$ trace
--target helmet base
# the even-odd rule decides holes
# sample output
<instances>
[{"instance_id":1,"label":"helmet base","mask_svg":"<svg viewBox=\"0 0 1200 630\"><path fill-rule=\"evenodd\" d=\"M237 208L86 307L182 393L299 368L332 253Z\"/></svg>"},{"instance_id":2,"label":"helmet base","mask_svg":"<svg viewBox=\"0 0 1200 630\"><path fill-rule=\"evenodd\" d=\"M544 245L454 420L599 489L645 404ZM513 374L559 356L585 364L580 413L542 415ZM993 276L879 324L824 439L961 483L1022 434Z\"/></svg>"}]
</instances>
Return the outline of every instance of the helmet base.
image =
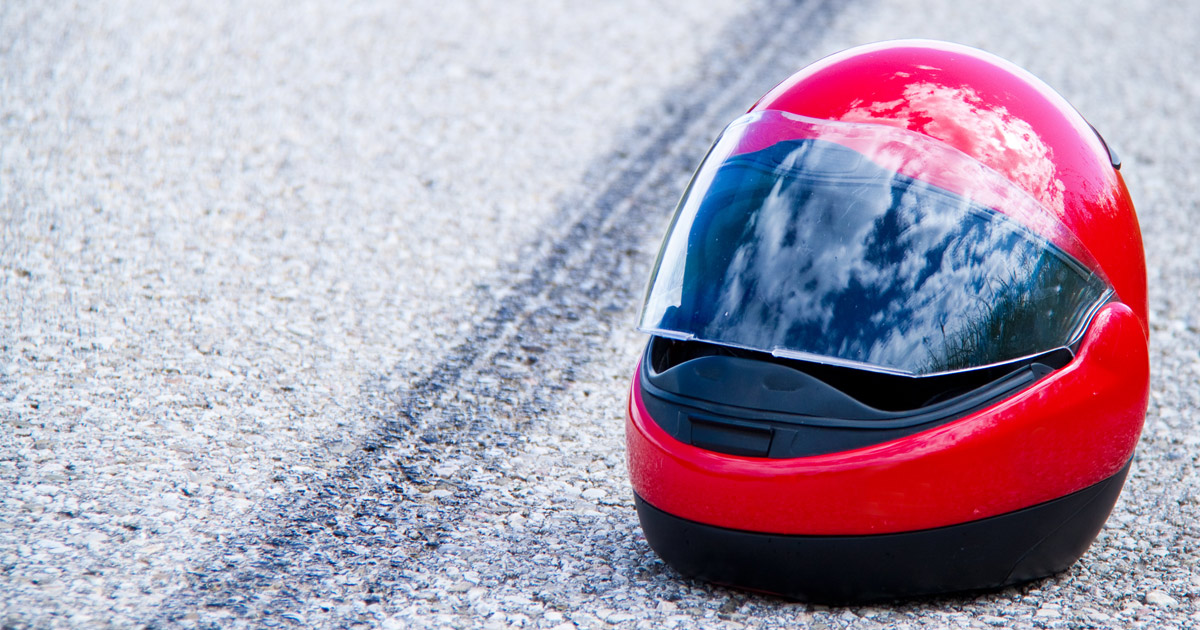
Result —
<instances>
[{"instance_id":1,"label":"helmet base","mask_svg":"<svg viewBox=\"0 0 1200 630\"><path fill-rule=\"evenodd\" d=\"M635 493L636 508L649 545L671 566L685 576L814 603L849 603L966 591L996 589L1062 572L1080 558L1096 537L1115 504L1132 460L1111 477L1064 497L1005 514L949 526L909 532L854 536L777 535L718 527L681 518L655 508Z\"/></svg>"}]
</instances>

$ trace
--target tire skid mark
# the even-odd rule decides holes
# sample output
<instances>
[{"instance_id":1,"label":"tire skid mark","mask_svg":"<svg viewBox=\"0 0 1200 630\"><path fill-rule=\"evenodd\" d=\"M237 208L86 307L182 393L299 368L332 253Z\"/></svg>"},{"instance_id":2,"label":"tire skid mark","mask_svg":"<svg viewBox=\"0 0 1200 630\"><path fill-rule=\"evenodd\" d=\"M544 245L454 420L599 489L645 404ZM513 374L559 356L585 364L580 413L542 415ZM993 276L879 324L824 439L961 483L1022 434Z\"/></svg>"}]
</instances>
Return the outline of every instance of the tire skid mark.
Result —
<instances>
[{"instance_id":1,"label":"tire skid mark","mask_svg":"<svg viewBox=\"0 0 1200 630\"><path fill-rule=\"evenodd\" d=\"M323 478L295 476L300 489L261 506L246 532L223 542L220 549L189 574L188 584L158 611L150 627L206 616L275 618L296 621L288 614L311 597L314 583L355 588L369 605L409 591L410 568L446 542L458 519L446 518L446 509L470 510L480 491L435 469L441 461L466 456L503 476L505 455L521 448L523 428L555 410L583 358L603 345L617 326L627 325L631 309L639 300L647 268L645 244L656 240L697 157L724 123L748 107L756 97L796 67L792 61L807 51L843 4L827 0L765 0L729 26L694 84L671 89L660 110L639 118L658 122L658 129L633 129L622 149L597 161L584 180L595 195L561 202L557 214L521 259L529 261L498 276L520 279L506 288L477 287L476 311L489 313L429 372L401 391L390 390L386 373L364 386L362 411L381 427L347 463ZM446 501L436 510L425 497L431 487L443 490ZM362 568L363 579L345 575L345 567Z\"/></svg>"}]
</instances>

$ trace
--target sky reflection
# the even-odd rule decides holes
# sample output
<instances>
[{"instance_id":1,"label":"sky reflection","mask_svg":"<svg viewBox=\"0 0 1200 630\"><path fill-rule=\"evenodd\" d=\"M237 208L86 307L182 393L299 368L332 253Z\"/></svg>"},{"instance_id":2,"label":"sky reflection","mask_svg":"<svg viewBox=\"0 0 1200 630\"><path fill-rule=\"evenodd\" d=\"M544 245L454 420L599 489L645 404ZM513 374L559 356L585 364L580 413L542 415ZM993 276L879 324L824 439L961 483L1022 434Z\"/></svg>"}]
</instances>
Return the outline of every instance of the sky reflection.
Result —
<instances>
[{"instance_id":1,"label":"sky reflection","mask_svg":"<svg viewBox=\"0 0 1200 630\"><path fill-rule=\"evenodd\" d=\"M1067 345L1108 291L1104 282L1066 254L1004 215L917 179L881 167L841 144L811 138L785 141L704 166L683 201L652 278L641 322L643 330L768 351L783 350L872 365L887 370L924 374L989 365Z\"/></svg>"}]
</instances>

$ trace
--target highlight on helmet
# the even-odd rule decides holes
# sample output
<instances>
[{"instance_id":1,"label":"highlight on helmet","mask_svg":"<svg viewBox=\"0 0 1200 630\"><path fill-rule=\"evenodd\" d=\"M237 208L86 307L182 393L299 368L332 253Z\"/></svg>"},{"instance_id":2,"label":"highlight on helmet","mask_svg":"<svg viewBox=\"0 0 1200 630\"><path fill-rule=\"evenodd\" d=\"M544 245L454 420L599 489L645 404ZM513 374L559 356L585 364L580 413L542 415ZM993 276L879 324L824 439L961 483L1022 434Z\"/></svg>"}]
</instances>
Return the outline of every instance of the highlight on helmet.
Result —
<instances>
[{"instance_id":1,"label":"highlight on helmet","mask_svg":"<svg viewBox=\"0 0 1200 630\"><path fill-rule=\"evenodd\" d=\"M676 209L648 284L638 328L651 335L631 385L626 428L631 479L640 520L650 546L683 575L812 601L853 601L999 587L1060 572L1075 562L1092 542L1118 497L1143 423L1148 396L1144 254L1133 206L1108 146L1069 104L1037 79L1004 60L965 46L927 41L896 41L855 48L823 60L789 78L724 130L698 169Z\"/></svg>"}]
</instances>

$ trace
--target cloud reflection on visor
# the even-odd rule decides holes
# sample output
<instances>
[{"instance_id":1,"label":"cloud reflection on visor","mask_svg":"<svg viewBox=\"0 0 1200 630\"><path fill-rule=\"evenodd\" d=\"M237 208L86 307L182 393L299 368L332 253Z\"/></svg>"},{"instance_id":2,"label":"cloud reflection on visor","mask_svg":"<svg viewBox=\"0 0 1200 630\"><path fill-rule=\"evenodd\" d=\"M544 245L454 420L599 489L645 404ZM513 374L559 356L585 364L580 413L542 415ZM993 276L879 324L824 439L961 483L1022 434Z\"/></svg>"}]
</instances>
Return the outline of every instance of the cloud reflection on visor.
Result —
<instances>
[{"instance_id":1,"label":"cloud reflection on visor","mask_svg":"<svg viewBox=\"0 0 1200 630\"><path fill-rule=\"evenodd\" d=\"M1057 246L1004 213L911 176L878 165L858 151L814 135L806 138L780 140L755 150L730 155L739 138L719 141L683 197L651 279L639 327L647 332L888 371L922 375L992 365L1069 345L1081 333L1092 313L1112 294L1104 279Z\"/></svg>"}]
</instances>

